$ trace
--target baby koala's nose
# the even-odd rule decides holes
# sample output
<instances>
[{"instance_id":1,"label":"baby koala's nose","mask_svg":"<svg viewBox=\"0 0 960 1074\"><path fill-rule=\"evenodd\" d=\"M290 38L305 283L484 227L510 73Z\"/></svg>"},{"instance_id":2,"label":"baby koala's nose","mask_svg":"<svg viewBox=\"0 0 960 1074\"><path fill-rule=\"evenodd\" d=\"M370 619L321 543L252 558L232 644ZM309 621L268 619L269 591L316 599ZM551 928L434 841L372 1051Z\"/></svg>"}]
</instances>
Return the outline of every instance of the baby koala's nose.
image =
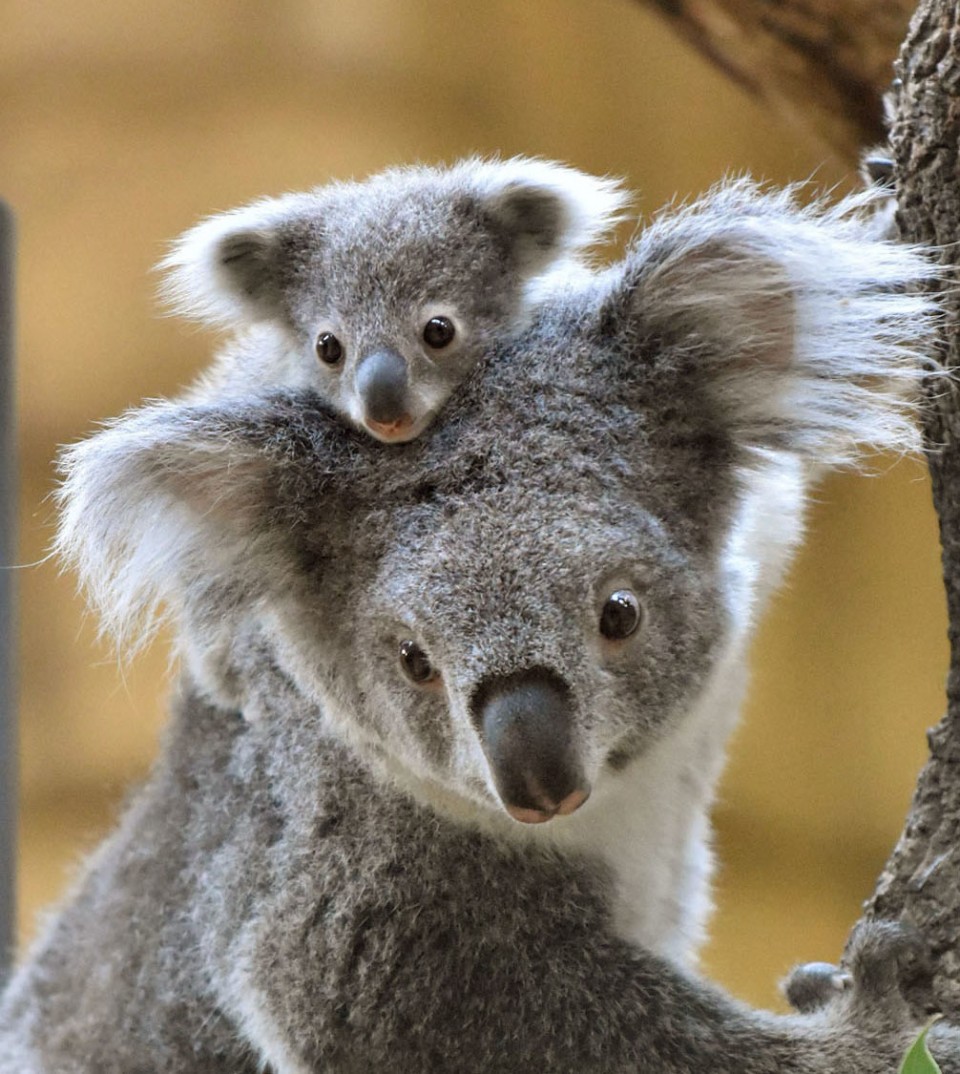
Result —
<instances>
[{"instance_id":1,"label":"baby koala's nose","mask_svg":"<svg viewBox=\"0 0 960 1074\"><path fill-rule=\"evenodd\" d=\"M367 355L359 365L356 376L356 389L361 402L365 421L368 425L385 427L411 421L408 412L408 375L406 362L400 354L393 350L387 348Z\"/></svg>"},{"instance_id":2,"label":"baby koala's nose","mask_svg":"<svg viewBox=\"0 0 960 1074\"><path fill-rule=\"evenodd\" d=\"M417 431L413 418L406 415L398 421L386 423L379 422L368 419L364 422L367 429L378 439L387 443L402 443L414 438Z\"/></svg>"}]
</instances>

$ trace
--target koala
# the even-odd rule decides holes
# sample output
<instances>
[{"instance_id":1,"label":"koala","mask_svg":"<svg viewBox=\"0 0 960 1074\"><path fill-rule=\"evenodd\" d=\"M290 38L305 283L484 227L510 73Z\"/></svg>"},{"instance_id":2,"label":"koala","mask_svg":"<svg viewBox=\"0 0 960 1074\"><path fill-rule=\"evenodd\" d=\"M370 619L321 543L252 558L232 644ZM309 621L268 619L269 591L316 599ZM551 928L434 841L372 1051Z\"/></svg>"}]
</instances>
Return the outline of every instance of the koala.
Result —
<instances>
[{"instance_id":1,"label":"koala","mask_svg":"<svg viewBox=\"0 0 960 1074\"><path fill-rule=\"evenodd\" d=\"M826 209L739 180L651 223L617 263L544 294L523 332L490 348L421 437L394 451L340 421L324 392L308 385L227 390L211 379L184 397L138 408L65 453L59 550L76 565L109 630L132 645L163 615L173 621L181 669L170 727L156 767L12 979L0 1003L1 1074L368 1074L586 1074L880 1074L892 1071L917 1031L902 990L923 963L922 944L896 923L859 929L848 956L851 984L808 1014L774 1015L742 1006L696 974L696 951L709 905L709 808L746 682L746 652L756 620L799 540L806 489L818 469L855 463L864 450L915 448L911 403L937 329L934 302L922 288L937 270L917 249L871 239L861 200ZM930 1035L945 1074L960 1072L960 1036L939 1024Z\"/></svg>"},{"instance_id":2,"label":"koala","mask_svg":"<svg viewBox=\"0 0 960 1074\"><path fill-rule=\"evenodd\" d=\"M361 182L333 183L309 192L262 200L204 221L180 238L160 267L166 274L165 293L173 308L235 333L211 376L223 390L249 391L253 385L313 389L362 430L387 444L409 441L422 432L490 345L519 331L528 319L544 275L582 271L584 250L611 228L628 197L616 181L596 178L559 164L517 157L504 161L465 160L449 168L413 167L391 169Z\"/></svg>"}]
</instances>

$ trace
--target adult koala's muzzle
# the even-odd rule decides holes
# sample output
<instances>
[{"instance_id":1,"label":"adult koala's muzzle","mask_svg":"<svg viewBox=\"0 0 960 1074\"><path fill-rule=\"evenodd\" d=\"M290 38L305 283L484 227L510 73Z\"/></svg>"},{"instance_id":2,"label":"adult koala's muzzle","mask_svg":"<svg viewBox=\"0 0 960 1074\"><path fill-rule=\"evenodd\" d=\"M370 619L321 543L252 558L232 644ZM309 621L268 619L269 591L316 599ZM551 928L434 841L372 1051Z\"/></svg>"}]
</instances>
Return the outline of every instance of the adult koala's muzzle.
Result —
<instances>
[{"instance_id":1,"label":"adult koala's muzzle","mask_svg":"<svg viewBox=\"0 0 960 1074\"><path fill-rule=\"evenodd\" d=\"M587 800L590 790L573 744L573 705L569 688L563 680L546 669L537 668L483 681L475 693L472 706L473 717L500 797L508 813L522 823L543 823L555 816L571 814Z\"/></svg>"}]
</instances>

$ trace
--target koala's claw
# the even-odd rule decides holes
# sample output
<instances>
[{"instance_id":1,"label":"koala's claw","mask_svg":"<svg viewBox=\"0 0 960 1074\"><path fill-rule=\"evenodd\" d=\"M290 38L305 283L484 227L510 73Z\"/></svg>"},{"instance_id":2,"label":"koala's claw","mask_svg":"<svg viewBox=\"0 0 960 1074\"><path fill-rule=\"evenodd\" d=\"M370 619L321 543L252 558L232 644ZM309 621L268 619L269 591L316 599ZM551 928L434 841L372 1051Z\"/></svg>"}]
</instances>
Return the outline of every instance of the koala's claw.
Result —
<instances>
[{"instance_id":1,"label":"koala's claw","mask_svg":"<svg viewBox=\"0 0 960 1074\"><path fill-rule=\"evenodd\" d=\"M786 999L794 1009L801 1013L810 1013L827 1005L853 986L853 977L838 966L824 962L812 962L795 966L781 985Z\"/></svg>"},{"instance_id":2,"label":"koala's claw","mask_svg":"<svg viewBox=\"0 0 960 1074\"><path fill-rule=\"evenodd\" d=\"M895 163L891 156L889 147L879 147L865 153L861 159L861 168L863 176L869 185L873 185L883 189L893 191L895 184Z\"/></svg>"},{"instance_id":3,"label":"koala's claw","mask_svg":"<svg viewBox=\"0 0 960 1074\"><path fill-rule=\"evenodd\" d=\"M849 938L844 960L852 978L854 995L861 1004L903 1006L905 991L931 980L933 969L928 949L920 933L914 926L900 922L871 922L858 924Z\"/></svg>"}]
</instances>

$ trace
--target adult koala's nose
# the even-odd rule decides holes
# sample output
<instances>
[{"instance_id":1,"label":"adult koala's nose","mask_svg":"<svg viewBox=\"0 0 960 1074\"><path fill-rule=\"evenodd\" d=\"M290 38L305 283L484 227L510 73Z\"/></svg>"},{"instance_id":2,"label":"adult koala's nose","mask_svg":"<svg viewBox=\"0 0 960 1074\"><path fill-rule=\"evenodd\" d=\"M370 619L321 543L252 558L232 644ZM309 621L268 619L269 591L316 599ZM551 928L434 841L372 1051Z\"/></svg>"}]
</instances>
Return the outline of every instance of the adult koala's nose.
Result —
<instances>
[{"instance_id":1,"label":"adult koala's nose","mask_svg":"<svg viewBox=\"0 0 960 1074\"><path fill-rule=\"evenodd\" d=\"M391 439L402 432L411 422L408 404L408 374L406 361L399 353L390 349L382 349L364 357L358 367L355 382L356 389L362 405L364 420L368 427L383 439Z\"/></svg>"},{"instance_id":2,"label":"adult koala's nose","mask_svg":"<svg viewBox=\"0 0 960 1074\"><path fill-rule=\"evenodd\" d=\"M546 669L536 668L501 677L487 679L476 689L472 704L472 715L500 797L508 813L522 823L543 823L555 816L571 814L586 801L590 791L573 743L573 704L569 687L560 677Z\"/></svg>"}]
</instances>

